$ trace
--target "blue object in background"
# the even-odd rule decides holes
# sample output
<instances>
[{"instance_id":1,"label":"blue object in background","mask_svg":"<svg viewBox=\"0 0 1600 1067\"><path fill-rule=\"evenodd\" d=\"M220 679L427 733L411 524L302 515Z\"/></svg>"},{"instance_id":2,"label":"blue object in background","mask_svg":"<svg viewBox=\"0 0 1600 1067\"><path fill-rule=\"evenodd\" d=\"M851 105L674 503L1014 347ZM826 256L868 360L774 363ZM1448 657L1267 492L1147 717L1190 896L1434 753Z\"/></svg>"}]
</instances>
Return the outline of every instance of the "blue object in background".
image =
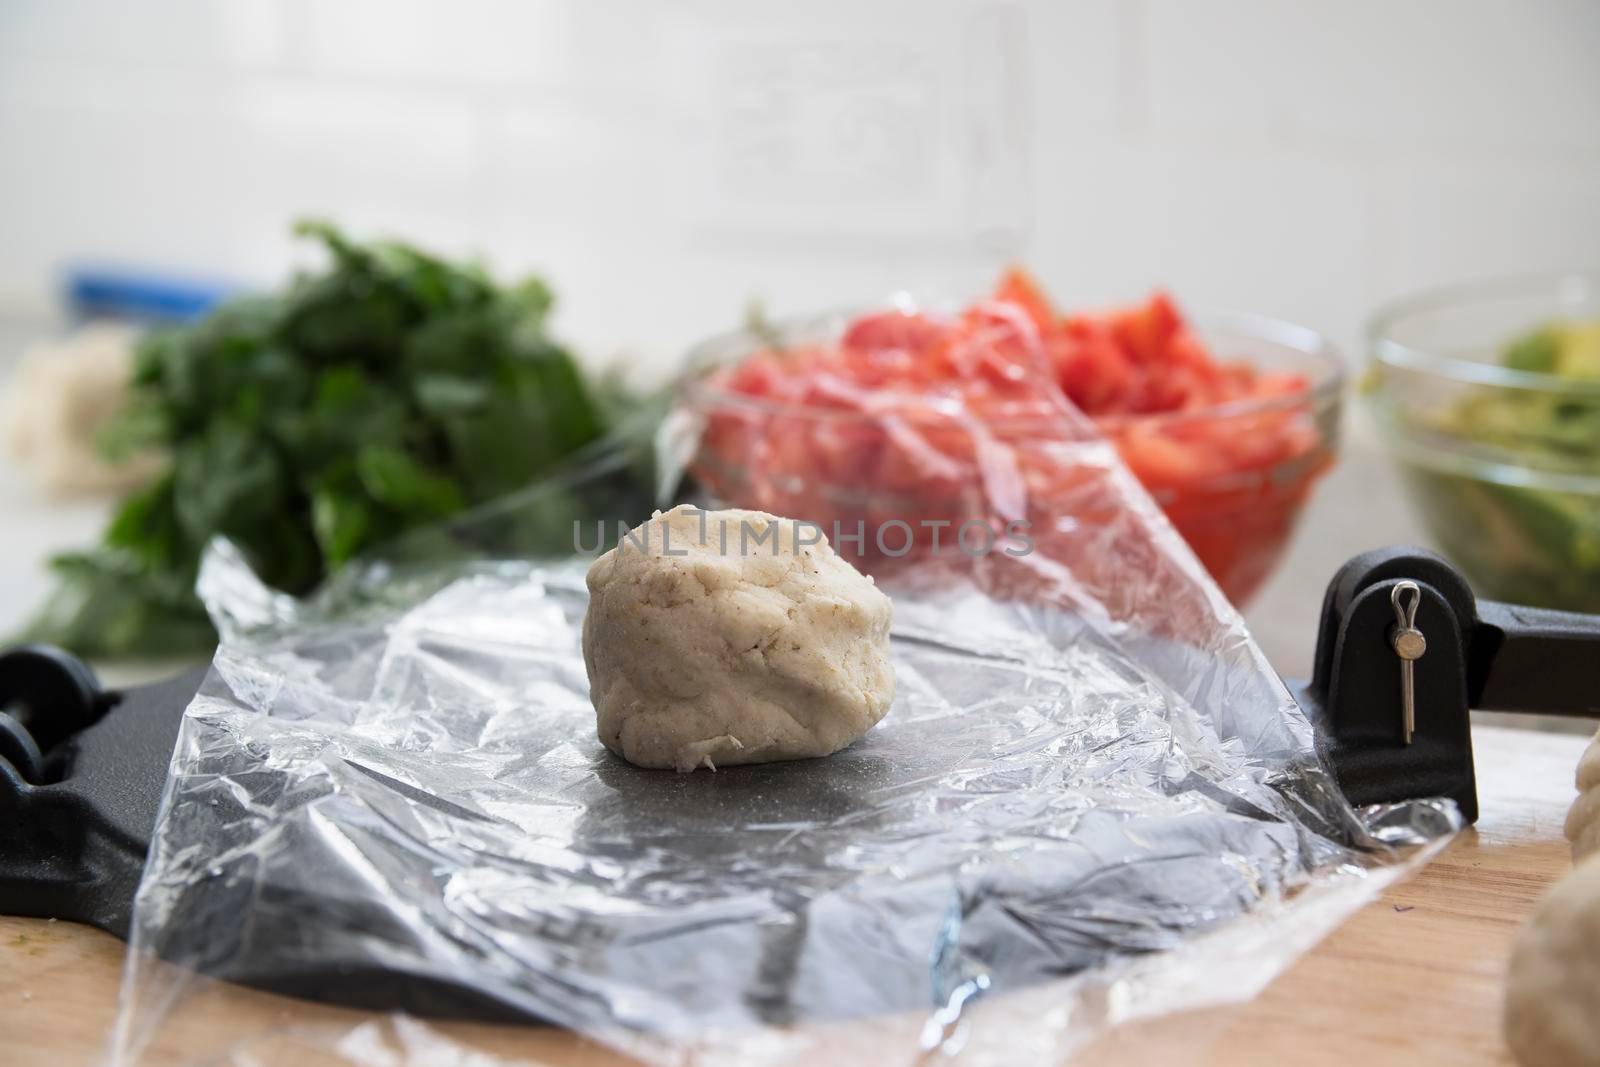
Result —
<instances>
[{"instance_id":1,"label":"blue object in background","mask_svg":"<svg viewBox=\"0 0 1600 1067\"><path fill-rule=\"evenodd\" d=\"M63 280L63 295L69 317L74 323L103 317L152 324L188 321L199 317L236 291L237 287L226 283L183 278L133 268L77 267L68 270Z\"/></svg>"}]
</instances>

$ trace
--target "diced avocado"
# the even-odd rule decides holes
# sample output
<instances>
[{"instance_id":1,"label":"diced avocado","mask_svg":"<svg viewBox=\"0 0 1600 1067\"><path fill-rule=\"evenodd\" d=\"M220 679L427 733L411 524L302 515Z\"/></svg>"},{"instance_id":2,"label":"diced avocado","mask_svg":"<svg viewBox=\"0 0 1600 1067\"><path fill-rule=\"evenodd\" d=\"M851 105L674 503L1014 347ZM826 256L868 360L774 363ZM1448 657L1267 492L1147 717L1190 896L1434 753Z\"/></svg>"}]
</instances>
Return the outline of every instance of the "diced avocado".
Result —
<instances>
[{"instance_id":1,"label":"diced avocado","mask_svg":"<svg viewBox=\"0 0 1600 1067\"><path fill-rule=\"evenodd\" d=\"M1508 346L1503 357L1503 364L1510 369L1538 373L1555 373L1561 346L1558 328L1547 327L1522 338Z\"/></svg>"},{"instance_id":2,"label":"diced avocado","mask_svg":"<svg viewBox=\"0 0 1600 1067\"><path fill-rule=\"evenodd\" d=\"M1458 440L1450 451L1483 456L1482 473L1412 465L1405 472L1438 545L1466 571L1481 595L1571 610L1600 611L1600 492L1507 484L1495 472L1496 465L1580 480L1600 472L1600 398L1550 389L1484 388L1465 394L1448 407L1413 416L1426 430ZM1508 346L1502 355L1505 367L1581 380L1600 380L1600 322L1551 323Z\"/></svg>"},{"instance_id":3,"label":"diced avocado","mask_svg":"<svg viewBox=\"0 0 1600 1067\"><path fill-rule=\"evenodd\" d=\"M1600 321L1565 326L1560 331L1555 373L1563 377L1586 379L1600 379Z\"/></svg>"}]
</instances>

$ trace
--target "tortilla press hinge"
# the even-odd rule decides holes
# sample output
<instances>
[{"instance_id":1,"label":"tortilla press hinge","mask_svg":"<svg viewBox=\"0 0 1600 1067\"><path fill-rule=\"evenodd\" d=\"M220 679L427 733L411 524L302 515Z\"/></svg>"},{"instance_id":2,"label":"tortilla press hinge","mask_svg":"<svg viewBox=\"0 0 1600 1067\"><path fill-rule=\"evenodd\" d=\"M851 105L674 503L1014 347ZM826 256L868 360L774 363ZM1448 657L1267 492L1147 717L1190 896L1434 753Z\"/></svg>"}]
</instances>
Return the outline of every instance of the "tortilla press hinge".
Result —
<instances>
[{"instance_id":1,"label":"tortilla press hinge","mask_svg":"<svg viewBox=\"0 0 1600 1067\"><path fill-rule=\"evenodd\" d=\"M161 794L183 711L195 694L202 674L195 672L125 693L103 690L87 665L57 648L34 646L0 650L0 914L46 917L88 922L125 938L135 891L149 847Z\"/></svg>"},{"instance_id":2,"label":"tortilla press hinge","mask_svg":"<svg viewBox=\"0 0 1600 1067\"><path fill-rule=\"evenodd\" d=\"M1318 745L1352 804L1363 805L1430 796L1451 796L1470 822L1478 815L1469 708L1590 717L1600 712L1600 617L1477 601L1465 579L1441 557L1419 548L1386 548L1354 557L1335 575L1324 598L1312 681L1291 689L1318 729Z\"/></svg>"},{"instance_id":3,"label":"tortilla press hinge","mask_svg":"<svg viewBox=\"0 0 1600 1067\"><path fill-rule=\"evenodd\" d=\"M94 722L115 700L101 690L93 672L79 660L55 648L44 646L26 646L0 651L0 759L5 759L25 782L42 783L49 772L46 757L62 741Z\"/></svg>"}]
</instances>

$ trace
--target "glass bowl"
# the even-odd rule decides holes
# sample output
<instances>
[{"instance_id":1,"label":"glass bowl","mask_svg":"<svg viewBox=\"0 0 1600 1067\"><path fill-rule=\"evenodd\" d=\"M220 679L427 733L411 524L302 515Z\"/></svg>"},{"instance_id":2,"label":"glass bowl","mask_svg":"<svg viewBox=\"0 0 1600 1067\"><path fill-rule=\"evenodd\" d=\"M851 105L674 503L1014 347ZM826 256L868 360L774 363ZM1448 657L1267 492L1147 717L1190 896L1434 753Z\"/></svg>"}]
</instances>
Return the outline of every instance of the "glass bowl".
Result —
<instances>
[{"instance_id":1,"label":"glass bowl","mask_svg":"<svg viewBox=\"0 0 1600 1067\"><path fill-rule=\"evenodd\" d=\"M1246 362L1265 372L1300 375L1304 389L1195 411L1094 419L1236 606L1244 604L1275 570L1315 484L1336 456L1342 398L1343 363L1323 338L1310 330L1256 315L1198 315L1192 322L1210 350L1223 360ZM904 442L907 424L918 442L931 442L948 456L973 448L940 410L893 412L897 427L888 428L884 417L835 407L774 402L727 387L725 373L759 351L837 341L855 314L840 312L715 337L694 349L680 393L680 406L703 427L689 469L717 504L761 510L853 530L859 520L874 530L887 521L959 520L990 503L979 471L953 472L914 458ZM1070 426L1018 415L988 422L986 428L1006 443L1036 442L1053 432L1068 440L1081 432ZM1048 486L1071 485L1071 478L1030 479L1031 505L1049 517L1071 514L1073 503L1061 498L1053 509ZM870 574L908 563L906 556L887 558L870 539L854 561Z\"/></svg>"},{"instance_id":2,"label":"glass bowl","mask_svg":"<svg viewBox=\"0 0 1600 1067\"><path fill-rule=\"evenodd\" d=\"M1479 592L1497 599L1569 610L1600 611L1600 378L1566 377L1503 365L1507 348L1553 322L1600 321L1600 274L1566 274L1468 284L1412 296L1381 309L1369 326L1371 362L1364 388L1369 406L1423 520L1438 546L1467 574Z\"/></svg>"}]
</instances>

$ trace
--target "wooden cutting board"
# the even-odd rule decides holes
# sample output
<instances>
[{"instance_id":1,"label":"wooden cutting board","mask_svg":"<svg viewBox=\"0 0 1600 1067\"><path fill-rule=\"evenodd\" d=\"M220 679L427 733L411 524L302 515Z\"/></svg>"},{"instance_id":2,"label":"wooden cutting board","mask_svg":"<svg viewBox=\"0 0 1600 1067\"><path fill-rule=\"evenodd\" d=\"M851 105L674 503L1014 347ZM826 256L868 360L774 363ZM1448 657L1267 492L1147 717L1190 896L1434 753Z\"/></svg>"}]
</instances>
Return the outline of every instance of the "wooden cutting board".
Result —
<instances>
[{"instance_id":1,"label":"wooden cutting board","mask_svg":"<svg viewBox=\"0 0 1600 1067\"><path fill-rule=\"evenodd\" d=\"M1129 1024L1080 1052L1076 1063L1375 1065L1433 1063L1460 1065L1510 1063L1499 1033L1503 970L1511 939L1541 894L1571 867L1561 827L1573 793L1573 771L1586 738L1482 726L1474 730L1483 818L1411 881L1392 887L1301 959L1251 1002ZM419 1023L307 1004L207 981L191 992L165 1023L141 1064L286 1063L299 1067L336 1063L467 1063L461 1045L490 1055L472 1064L527 1063L583 1067L627 1062L561 1030ZM115 1010L123 953L121 943L97 930L61 923L0 917L0 1063L71 1067L103 1061ZM842 1028L826 1038L828 1066L882 1062L885 1048L905 1052L917 1020L894 1019ZM983 1025L1003 1025L1003 1000ZM1019 1067L1032 1060L1019 1048Z\"/></svg>"}]
</instances>

